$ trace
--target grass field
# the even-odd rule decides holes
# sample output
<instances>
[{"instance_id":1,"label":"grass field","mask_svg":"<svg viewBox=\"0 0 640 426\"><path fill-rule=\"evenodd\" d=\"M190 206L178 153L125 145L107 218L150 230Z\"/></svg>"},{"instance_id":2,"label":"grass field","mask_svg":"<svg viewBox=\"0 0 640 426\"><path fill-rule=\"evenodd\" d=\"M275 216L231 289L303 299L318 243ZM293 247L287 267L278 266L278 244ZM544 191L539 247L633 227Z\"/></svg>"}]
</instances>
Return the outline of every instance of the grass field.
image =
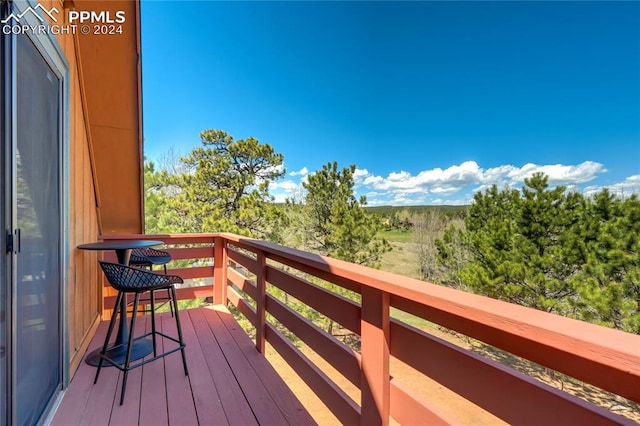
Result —
<instances>
[{"instance_id":1,"label":"grass field","mask_svg":"<svg viewBox=\"0 0 640 426\"><path fill-rule=\"evenodd\" d=\"M394 229L392 230L384 230L379 232L378 235L383 238L390 242L395 242L406 243L411 241L412 233L411 231L402 230L398 229Z\"/></svg>"},{"instance_id":2,"label":"grass field","mask_svg":"<svg viewBox=\"0 0 640 426\"><path fill-rule=\"evenodd\" d=\"M419 279L416 254L415 249L415 244L411 242L411 231L405 231L395 230L393 231L386 231L380 234L389 241L392 247L391 251L383 255L380 269L386 271L413 278ZM391 311L391 316L403 322L418 328L432 328L436 326L429 322L402 311L392 308Z\"/></svg>"}]
</instances>

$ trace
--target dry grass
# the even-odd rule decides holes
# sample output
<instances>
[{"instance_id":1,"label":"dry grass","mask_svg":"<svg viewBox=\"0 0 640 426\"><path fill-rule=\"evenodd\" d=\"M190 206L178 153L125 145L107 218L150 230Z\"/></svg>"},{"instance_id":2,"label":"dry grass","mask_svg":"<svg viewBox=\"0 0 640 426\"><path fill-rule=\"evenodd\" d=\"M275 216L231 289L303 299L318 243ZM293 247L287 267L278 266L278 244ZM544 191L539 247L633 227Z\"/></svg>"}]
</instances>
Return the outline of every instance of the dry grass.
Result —
<instances>
[{"instance_id":1,"label":"dry grass","mask_svg":"<svg viewBox=\"0 0 640 426\"><path fill-rule=\"evenodd\" d=\"M415 244L407 242L407 243L392 241L390 243L392 247L392 251L385 253L382 258L382 265L380 269L386 271L413 278L419 279L419 272L417 264L415 249Z\"/></svg>"}]
</instances>

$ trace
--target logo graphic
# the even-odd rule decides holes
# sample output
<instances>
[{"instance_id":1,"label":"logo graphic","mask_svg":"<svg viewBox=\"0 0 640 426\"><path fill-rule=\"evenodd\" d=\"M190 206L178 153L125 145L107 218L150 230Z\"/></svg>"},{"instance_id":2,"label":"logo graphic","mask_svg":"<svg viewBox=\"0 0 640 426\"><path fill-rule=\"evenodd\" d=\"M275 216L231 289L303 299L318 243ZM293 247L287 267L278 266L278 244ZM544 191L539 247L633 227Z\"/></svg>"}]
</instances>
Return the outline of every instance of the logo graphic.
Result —
<instances>
[{"instance_id":1,"label":"logo graphic","mask_svg":"<svg viewBox=\"0 0 640 426\"><path fill-rule=\"evenodd\" d=\"M126 20L126 11L122 10L115 11L93 10L69 10L66 24L58 24L59 19L55 16L60 12L56 7L47 8L38 2L34 7L29 6L20 13L14 11L4 19L0 20L0 27L3 35L28 33L36 35L52 34L53 35L80 34L106 35L123 34ZM50 18L48 23L46 17Z\"/></svg>"},{"instance_id":2,"label":"logo graphic","mask_svg":"<svg viewBox=\"0 0 640 426\"><path fill-rule=\"evenodd\" d=\"M48 9L39 3L33 8L30 6L23 12L17 15L12 13L6 18L4 20L0 20L0 23L5 24L13 18L18 24L23 17L29 12L37 18L41 22L39 23L44 23L44 19L37 12L37 10L40 9L55 22L57 23L57 18L53 15L54 11L56 14L60 11L55 7Z\"/></svg>"}]
</instances>

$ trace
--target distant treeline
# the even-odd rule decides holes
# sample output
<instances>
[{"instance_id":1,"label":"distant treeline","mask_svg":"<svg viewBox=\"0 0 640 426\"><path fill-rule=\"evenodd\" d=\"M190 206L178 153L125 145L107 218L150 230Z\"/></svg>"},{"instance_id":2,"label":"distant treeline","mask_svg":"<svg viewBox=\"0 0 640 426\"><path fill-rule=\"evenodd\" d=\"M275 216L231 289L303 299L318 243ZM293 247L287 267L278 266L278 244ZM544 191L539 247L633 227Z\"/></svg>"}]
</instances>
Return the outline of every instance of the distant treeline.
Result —
<instances>
[{"instance_id":1,"label":"distant treeline","mask_svg":"<svg viewBox=\"0 0 640 426\"><path fill-rule=\"evenodd\" d=\"M371 213L377 214L381 216L390 216L404 212L408 213L410 215L426 215L433 211L441 213L449 217L463 217L468 209L468 206L462 205L416 205L414 206L369 206L365 207L365 210Z\"/></svg>"},{"instance_id":2,"label":"distant treeline","mask_svg":"<svg viewBox=\"0 0 640 426\"><path fill-rule=\"evenodd\" d=\"M383 220L395 217L408 218L420 216L426 216L435 213L450 219L457 218L463 219L468 211L469 206L465 205L415 205L411 206L364 206L363 208L367 213L375 215L379 217ZM290 209L294 207L288 203L273 203L274 206L283 210Z\"/></svg>"},{"instance_id":3,"label":"distant treeline","mask_svg":"<svg viewBox=\"0 0 640 426\"><path fill-rule=\"evenodd\" d=\"M451 221L455 219L464 219L468 210L468 206L448 205L421 205L417 206L385 206L365 207L365 211L370 214L379 218L384 230L403 230L407 231L413 229L418 222L422 222L422 218L435 215L446 221Z\"/></svg>"}]
</instances>

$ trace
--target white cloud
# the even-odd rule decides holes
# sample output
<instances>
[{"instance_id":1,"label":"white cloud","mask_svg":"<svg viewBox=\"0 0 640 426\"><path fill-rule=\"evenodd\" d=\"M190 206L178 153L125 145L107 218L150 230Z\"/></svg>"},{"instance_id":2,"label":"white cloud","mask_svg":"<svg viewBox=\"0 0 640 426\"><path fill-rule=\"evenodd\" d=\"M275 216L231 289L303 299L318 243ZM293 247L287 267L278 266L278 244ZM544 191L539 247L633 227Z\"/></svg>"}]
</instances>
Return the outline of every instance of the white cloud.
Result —
<instances>
[{"instance_id":1,"label":"white cloud","mask_svg":"<svg viewBox=\"0 0 640 426\"><path fill-rule=\"evenodd\" d=\"M557 185L576 186L590 182L607 172L603 164L591 161L586 161L576 165L553 164L549 165L525 164L520 167L507 164L485 169L481 167L474 161L465 161L458 165L453 165L444 169L436 168L421 171L414 175L406 170L392 171L386 177L374 174L367 169L356 169L353 175L357 194L365 194L369 205L390 205L445 204L458 205L470 203L475 192L484 190L494 184L501 189L505 187L520 187L525 179L537 172L545 173L549 178L549 183L552 187ZM277 190L275 196L302 194L302 183L307 181L310 173L305 166L300 171L288 173L296 178L272 184L271 188ZM628 178L623 182L612 187L629 192L640 192L640 175L635 175Z\"/></svg>"},{"instance_id":2,"label":"white cloud","mask_svg":"<svg viewBox=\"0 0 640 426\"><path fill-rule=\"evenodd\" d=\"M284 190L286 192L291 192L296 190L300 186L299 184L289 180L287 180L287 181L271 183L270 187L270 191L272 188L273 190L280 189Z\"/></svg>"},{"instance_id":3,"label":"white cloud","mask_svg":"<svg viewBox=\"0 0 640 426\"><path fill-rule=\"evenodd\" d=\"M295 182L291 180L286 180L279 182L270 182L269 189L269 193L274 197L274 201L279 203L284 202L289 198L295 198L299 196L303 191L302 184Z\"/></svg>"},{"instance_id":4,"label":"white cloud","mask_svg":"<svg viewBox=\"0 0 640 426\"><path fill-rule=\"evenodd\" d=\"M264 169L265 173L280 173L284 172L285 169L283 164L279 164L281 165L267 167ZM265 180L259 177L257 178L256 179L256 185L260 185ZM270 187L272 187L273 183L274 182L270 182Z\"/></svg>"},{"instance_id":5,"label":"white cloud","mask_svg":"<svg viewBox=\"0 0 640 426\"><path fill-rule=\"evenodd\" d=\"M362 184L362 182L368 178L369 174L369 172L365 169L360 169L356 168L355 172L353 173L353 177L356 184Z\"/></svg>"},{"instance_id":6,"label":"white cloud","mask_svg":"<svg viewBox=\"0 0 640 426\"><path fill-rule=\"evenodd\" d=\"M632 194L640 195L640 174L627 177L624 181L612 184L613 185L595 186L589 186L583 189L583 195L592 196L601 191L605 187L609 189L611 193L622 197L626 197Z\"/></svg>"},{"instance_id":7,"label":"white cloud","mask_svg":"<svg viewBox=\"0 0 640 426\"><path fill-rule=\"evenodd\" d=\"M273 197L273 201L276 203L285 203L289 197L288 196L287 194L282 193L280 194L274 194Z\"/></svg>"},{"instance_id":8,"label":"white cloud","mask_svg":"<svg viewBox=\"0 0 640 426\"><path fill-rule=\"evenodd\" d=\"M265 170L266 172L273 173L281 173L285 171L285 166L282 164L279 165L266 167Z\"/></svg>"},{"instance_id":9,"label":"white cloud","mask_svg":"<svg viewBox=\"0 0 640 426\"><path fill-rule=\"evenodd\" d=\"M450 187L437 187L433 189L432 188L431 193L435 194L450 195L458 191L459 189L460 188Z\"/></svg>"},{"instance_id":10,"label":"white cloud","mask_svg":"<svg viewBox=\"0 0 640 426\"><path fill-rule=\"evenodd\" d=\"M506 166L508 171L506 176L513 182L524 182L524 179L530 177L535 173L541 172L549 176L549 184L563 185L584 183L593 180L599 174L607 171L602 164L590 161L586 161L577 165L563 165L559 164L551 165L538 165L530 163L526 164L519 169L512 166Z\"/></svg>"},{"instance_id":11,"label":"white cloud","mask_svg":"<svg viewBox=\"0 0 640 426\"><path fill-rule=\"evenodd\" d=\"M392 172L386 178L371 175L366 178L363 183L377 190L408 193L432 192L441 193L453 193L467 186L480 182L482 178L481 168L473 161L467 161L458 166L452 166L444 170L440 168L422 171L415 176L406 171Z\"/></svg>"},{"instance_id":12,"label":"white cloud","mask_svg":"<svg viewBox=\"0 0 640 426\"><path fill-rule=\"evenodd\" d=\"M383 182L384 182L384 178L383 178L379 176L368 176L364 179L363 183L364 185L371 186L375 188L380 187Z\"/></svg>"},{"instance_id":13,"label":"white cloud","mask_svg":"<svg viewBox=\"0 0 640 426\"><path fill-rule=\"evenodd\" d=\"M633 185L640 185L640 174L636 175L633 175L627 178L626 178L625 182L626 182Z\"/></svg>"},{"instance_id":14,"label":"white cloud","mask_svg":"<svg viewBox=\"0 0 640 426\"><path fill-rule=\"evenodd\" d=\"M503 165L487 169L482 168L474 161L466 161L458 165L454 165L445 169L437 168L421 171L415 175L403 170L391 172L385 177L369 173L367 169L357 170L357 182L364 187L364 191L382 193L387 194L393 204L445 203L466 204L471 198L471 194L479 190L483 190L494 184L501 188L507 186L521 186L524 180L537 172L545 173L549 178L550 186L563 185L573 185L585 183L591 181L607 171L601 163L586 161L577 165L538 165L531 163L518 167L511 165ZM453 200L449 197L459 192L463 196ZM439 197L430 198L431 194Z\"/></svg>"},{"instance_id":15,"label":"white cloud","mask_svg":"<svg viewBox=\"0 0 640 426\"><path fill-rule=\"evenodd\" d=\"M304 167L298 171L293 171L289 173L289 176L304 176L308 174L309 172L307 168L305 167Z\"/></svg>"}]
</instances>

